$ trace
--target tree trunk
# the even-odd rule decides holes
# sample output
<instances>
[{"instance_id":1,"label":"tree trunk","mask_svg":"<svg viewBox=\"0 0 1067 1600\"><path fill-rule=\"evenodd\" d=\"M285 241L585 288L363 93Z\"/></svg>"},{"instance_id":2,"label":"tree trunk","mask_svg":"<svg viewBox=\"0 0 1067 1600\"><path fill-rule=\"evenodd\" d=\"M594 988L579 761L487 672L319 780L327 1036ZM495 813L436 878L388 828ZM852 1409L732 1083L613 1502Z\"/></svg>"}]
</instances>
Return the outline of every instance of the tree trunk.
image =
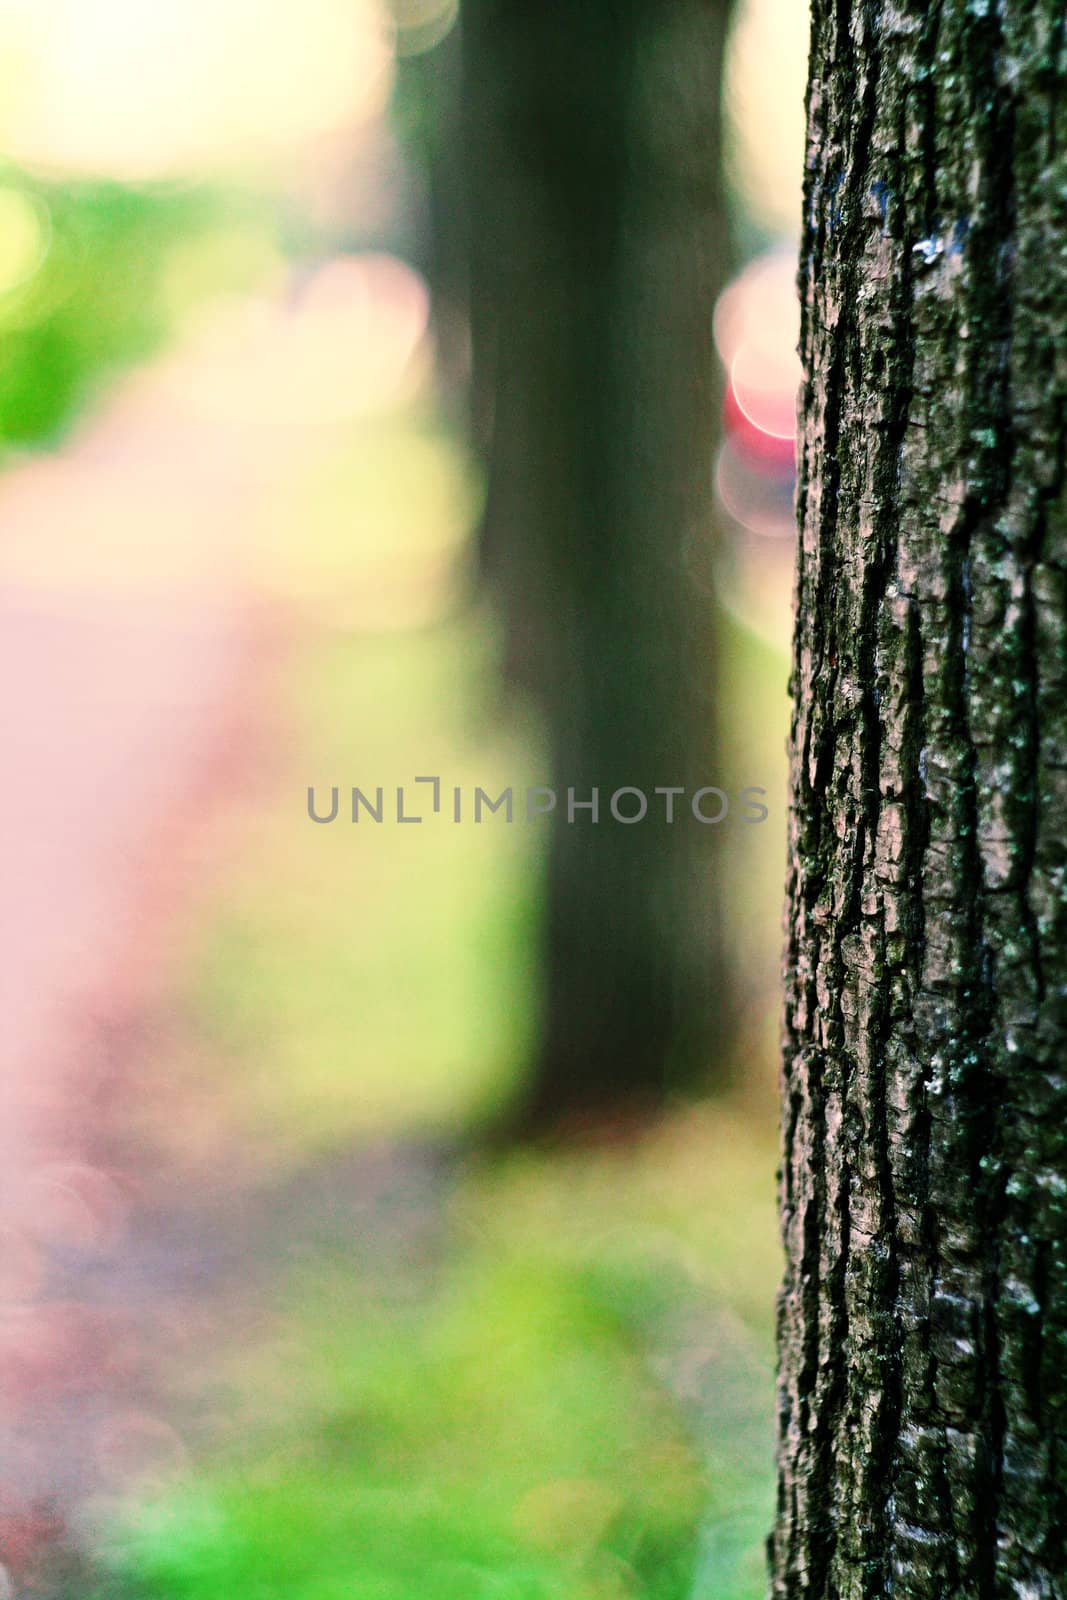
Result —
<instances>
[{"instance_id":1,"label":"tree trunk","mask_svg":"<svg viewBox=\"0 0 1067 1600\"><path fill-rule=\"evenodd\" d=\"M464 16L473 201L473 338L476 411L489 442L489 497L482 545L486 571L502 603L511 672L545 707L554 782L562 800L553 823L545 931L546 1021L528 1112L539 1121L632 1099L660 1100L668 1087L711 1071L728 1009L718 976L716 898L710 884L713 830L682 818L668 826L655 786L715 784L711 664L714 660L711 601L694 577L711 536L716 390L710 316L726 263L720 148L720 74L728 7L724 0L680 0L639 7L610 0L468 0ZM657 809L632 828L607 820L608 799L621 785L642 788ZM585 799L598 787L603 820L566 822L564 792Z\"/></svg>"},{"instance_id":2,"label":"tree trunk","mask_svg":"<svg viewBox=\"0 0 1067 1600\"><path fill-rule=\"evenodd\" d=\"M901 1596L914 1600L1050 1600L1067 1595L1067 503L1067 73L1062 0L883 5L815 0L802 265L803 444L800 477L781 1192L787 1272L780 1302L779 1500L771 1559L776 1600Z\"/></svg>"}]
</instances>

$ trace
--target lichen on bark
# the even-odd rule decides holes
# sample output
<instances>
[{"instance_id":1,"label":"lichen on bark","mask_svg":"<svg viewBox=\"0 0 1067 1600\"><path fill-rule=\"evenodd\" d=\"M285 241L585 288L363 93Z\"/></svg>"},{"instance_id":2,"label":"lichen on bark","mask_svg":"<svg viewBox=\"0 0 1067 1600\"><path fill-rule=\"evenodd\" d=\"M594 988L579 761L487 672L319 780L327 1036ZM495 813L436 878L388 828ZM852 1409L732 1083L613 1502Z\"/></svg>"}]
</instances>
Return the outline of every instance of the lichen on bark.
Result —
<instances>
[{"instance_id":1,"label":"lichen on bark","mask_svg":"<svg viewBox=\"0 0 1067 1600\"><path fill-rule=\"evenodd\" d=\"M1060 1600L1067 1595L1067 50L1063 0L947 0L926 5L814 1L801 266L803 379L784 1031L781 1213L787 1265L779 1306L779 1501L771 1554L774 1599Z\"/></svg>"}]
</instances>

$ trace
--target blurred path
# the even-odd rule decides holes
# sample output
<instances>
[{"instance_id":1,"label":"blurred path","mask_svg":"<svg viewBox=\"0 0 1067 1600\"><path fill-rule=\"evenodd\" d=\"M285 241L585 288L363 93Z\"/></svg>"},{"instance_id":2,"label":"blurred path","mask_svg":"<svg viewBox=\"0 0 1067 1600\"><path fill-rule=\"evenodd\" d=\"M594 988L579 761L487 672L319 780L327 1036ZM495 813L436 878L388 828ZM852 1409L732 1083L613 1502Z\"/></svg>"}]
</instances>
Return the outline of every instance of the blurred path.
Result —
<instances>
[{"instance_id":1,"label":"blurred path","mask_svg":"<svg viewBox=\"0 0 1067 1600\"><path fill-rule=\"evenodd\" d=\"M174 1466L184 1447L151 1405L156 1370L174 1344L163 1325L181 1323L179 1342L198 1335L189 1286L241 1273L238 1260L272 1218L240 1220L240 1193L200 1193L176 1194L137 1145L142 1084L165 1054L165 998L180 907L205 875L197 845L249 753L263 708L262 669L285 591L286 550L298 549L308 473L344 445L354 419L397 400L417 378L428 304L414 273L383 257L328 262L272 299L242 301L213 311L182 347L125 381L61 451L24 460L0 480L0 1026L0 1597L63 1539L63 1530L94 1501Z\"/></svg>"},{"instance_id":2,"label":"blurred path","mask_svg":"<svg viewBox=\"0 0 1067 1600\"><path fill-rule=\"evenodd\" d=\"M137 1096L139 1058L127 1039L167 967L169 924L198 875L191 845L217 792L232 779L255 714L254 675L262 629L235 551L235 534L251 538L270 489L301 454L293 440L270 449L188 405L197 392L197 365L172 361L135 378L65 451L28 460L0 482L0 968L0 1559L18 1578L55 1539L84 1494L119 1486L125 1475L176 1449L167 1426L129 1405L142 1361L124 1305L77 1298L86 1267L122 1258L132 1197L130 1176L107 1165L123 1103Z\"/></svg>"}]
</instances>

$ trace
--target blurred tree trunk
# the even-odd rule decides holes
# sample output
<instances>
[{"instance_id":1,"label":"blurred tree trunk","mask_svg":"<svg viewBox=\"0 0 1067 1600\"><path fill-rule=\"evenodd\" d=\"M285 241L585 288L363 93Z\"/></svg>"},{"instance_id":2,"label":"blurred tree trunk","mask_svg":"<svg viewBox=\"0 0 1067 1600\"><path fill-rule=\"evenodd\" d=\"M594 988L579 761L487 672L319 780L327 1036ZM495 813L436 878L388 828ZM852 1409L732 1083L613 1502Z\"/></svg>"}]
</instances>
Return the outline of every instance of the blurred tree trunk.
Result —
<instances>
[{"instance_id":1,"label":"blurred tree trunk","mask_svg":"<svg viewBox=\"0 0 1067 1600\"><path fill-rule=\"evenodd\" d=\"M431 49L398 57L391 117L410 164L415 194L415 244L412 261L429 281L433 306L436 378L447 408L463 414L468 377L469 221L462 113L462 52L459 26L454 26ZM401 18L419 7L392 0L392 8Z\"/></svg>"},{"instance_id":2,"label":"blurred tree trunk","mask_svg":"<svg viewBox=\"0 0 1067 1600\"><path fill-rule=\"evenodd\" d=\"M779 1504L771 1557L776 1600L905 1596L912 1600L1067 1596L1067 693L1067 71L1062 0L885 7L815 0L802 268L805 379L794 701L781 1203L788 1269L780 1303Z\"/></svg>"},{"instance_id":3,"label":"blurred tree trunk","mask_svg":"<svg viewBox=\"0 0 1067 1600\"><path fill-rule=\"evenodd\" d=\"M503 608L510 676L536 693L545 708L560 809L553 821L545 937L546 1009L543 1039L528 1111L534 1121L662 1098L666 1089L712 1072L728 1028L711 839L682 804L670 826L655 786L715 784L712 609L700 571L711 535L713 447L717 406L710 314L727 265L720 137L720 79L728 6L724 0L683 0L639 6L608 0L468 0L464 14L467 128L472 180L472 328L475 425L489 458L489 491L482 546L485 573ZM652 801L648 820L628 827L608 819L608 799L621 785L642 788ZM580 802L599 788L602 820L566 822L565 790L571 786Z\"/></svg>"}]
</instances>

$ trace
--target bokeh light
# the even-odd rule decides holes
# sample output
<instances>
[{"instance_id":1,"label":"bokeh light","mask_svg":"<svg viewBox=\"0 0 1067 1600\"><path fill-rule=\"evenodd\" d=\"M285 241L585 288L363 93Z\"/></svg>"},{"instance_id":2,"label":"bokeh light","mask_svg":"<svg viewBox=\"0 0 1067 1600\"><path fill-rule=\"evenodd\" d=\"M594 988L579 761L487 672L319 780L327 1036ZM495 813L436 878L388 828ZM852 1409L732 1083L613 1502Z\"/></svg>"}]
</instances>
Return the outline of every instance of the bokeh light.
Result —
<instances>
[{"instance_id":1,"label":"bokeh light","mask_svg":"<svg viewBox=\"0 0 1067 1600\"><path fill-rule=\"evenodd\" d=\"M777 247L754 259L724 290L715 309L715 342L725 370L723 434L716 465L716 485L722 525L716 556L716 584L721 600L747 626L781 645L789 635L794 519L796 405L802 370L796 350L799 322L795 254L787 247Z\"/></svg>"},{"instance_id":2,"label":"bokeh light","mask_svg":"<svg viewBox=\"0 0 1067 1600\"><path fill-rule=\"evenodd\" d=\"M459 20L459 0L390 0L390 11L396 31L396 49L400 56L418 55L432 49L444 39Z\"/></svg>"},{"instance_id":3,"label":"bokeh light","mask_svg":"<svg viewBox=\"0 0 1067 1600\"><path fill-rule=\"evenodd\" d=\"M801 170L804 130L805 71L809 28L809 9L803 0L742 0L731 34L725 83L733 160L747 215L771 235L797 236L800 224L799 174Z\"/></svg>"},{"instance_id":4,"label":"bokeh light","mask_svg":"<svg viewBox=\"0 0 1067 1600\"><path fill-rule=\"evenodd\" d=\"M389 90L391 61L389 18L374 0L156 0L2 0L0 20L5 32L4 68L0 76L0 141L9 156L27 165L55 172L106 174L140 182L287 156L320 136L341 128L354 129L383 110Z\"/></svg>"},{"instance_id":5,"label":"bokeh light","mask_svg":"<svg viewBox=\"0 0 1067 1600\"><path fill-rule=\"evenodd\" d=\"M43 201L21 188L6 184L0 188L0 299L23 285L39 268L48 250L51 232L48 210Z\"/></svg>"}]
</instances>

